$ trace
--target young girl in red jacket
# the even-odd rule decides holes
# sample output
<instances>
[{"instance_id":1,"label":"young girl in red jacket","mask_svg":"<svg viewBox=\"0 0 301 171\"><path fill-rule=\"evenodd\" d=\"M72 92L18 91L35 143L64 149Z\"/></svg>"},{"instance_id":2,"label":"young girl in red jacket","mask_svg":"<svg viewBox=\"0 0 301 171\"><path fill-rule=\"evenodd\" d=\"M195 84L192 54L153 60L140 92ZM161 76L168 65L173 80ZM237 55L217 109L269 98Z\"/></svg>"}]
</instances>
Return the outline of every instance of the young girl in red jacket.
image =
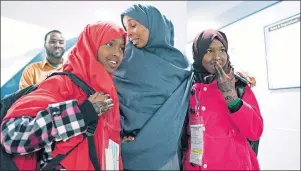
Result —
<instances>
[{"instance_id":1,"label":"young girl in red jacket","mask_svg":"<svg viewBox=\"0 0 301 171\"><path fill-rule=\"evenodd\" d=\"M80 35L75 46L68 56L68 61L63 67L63 72L71 72L81 79L93 89L96 93L87 97L86 93L70 80L69 76L61 75L53 76L40 83L36 90L18 99L9 110L1 125L1 142L6 152L13 155L13 158L19 170L36 170L43 169L58 156L66 154L68 155L56 166L56 170L64 169L69 170L108 170L108 166L105 161L110 162L108 150L111 144L119 150L115 156L114 165L117 171L123 169L120 151L120 118L118 96L112 78L112 74L120 64L123 58L126 39L126 33L122 28L112 23L106 22L99 22L87 25L84 30ZM85 136L87 132L93 134L95 147L93 161L89 154L91 145ZM89 125L96 125L94 130L88 129Z\"/></svg>"},{"instance_id":2,"label":"young girl in red jacket","mask_svg":"<svg viewBox=\"0 0 301 171\"><path fill-rule=\"evenodd\" d=\"M256 141L261 137L263 130L263 121L256 98L249 86L246 85L242 96L240 98L236 89L235 84L242 81L235 77L233 65L231 65L228 53L228 43L225 33L215 30L205 30L196 37L193 43L194 73L194 83L191 89L190 104L189 106L187 131L188 137L188 147L183 158L183 164L184 170L259 170L260 168L256 155L247 140Z\"/></svg>"}]
</instances>

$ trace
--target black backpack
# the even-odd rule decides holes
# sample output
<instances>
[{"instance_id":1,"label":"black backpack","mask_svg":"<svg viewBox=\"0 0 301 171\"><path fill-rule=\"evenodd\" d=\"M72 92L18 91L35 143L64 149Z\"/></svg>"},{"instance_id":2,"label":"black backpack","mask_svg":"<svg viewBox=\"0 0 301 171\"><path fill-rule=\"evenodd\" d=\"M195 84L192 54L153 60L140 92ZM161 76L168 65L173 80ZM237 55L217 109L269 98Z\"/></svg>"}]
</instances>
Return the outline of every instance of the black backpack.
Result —
<instances>
[{"instance_id":1,"label":"black backpack","mask_svg":"<svg viewBox=\"0 0 301 171\"><path fill-rule=\"evenodd\" d=\"M1 112L0 125L2 124L2 120L5 116L10 107L21 97L31 92L32 92L38 88L38 85L33 85L21 90L9 95L2 99L1 100ZM96 150L94 142L94 138L93 134L96 128L96 124L92 125L88 125L88 128L84 138L88 138L89 152L90 159L95 169L96 170L100 170L100 166L98 161L97 159ZM89 96L95 93L96 92L77 76L69 72L54 72L49 75L46 79L52 76L57 75L66 75L80 88ZM7 153L6 152L4 148L1 143L0 150L0 170L18 170L12 158L12 155ZM53 170L65 157L79 145L82 141L79 143L71 149L65 154L60 154L51 160L42 170Z\"/></svg>"},{"instance_id":2,"label":"black backpack","mask_svg":"<svg viewBox=\"0 0 301 171\"><path fill-rule=\"evenodd\" d=\"M188 119L189 111L186 116L182 130L181 137L180 148L182 153L186 151L188 147L188 140L189 136L187 133ZM242 98L245 92L245 88L248 84L248 81L242 77L236 74L235 73L235 78L239 79L238 80L235 84L235 89L236 87L237 94L239 98ZM260 138L256 141L252 141L248 139L247 140L255 153L257 157L259 145Z\"/></svg>"}]
</instances>

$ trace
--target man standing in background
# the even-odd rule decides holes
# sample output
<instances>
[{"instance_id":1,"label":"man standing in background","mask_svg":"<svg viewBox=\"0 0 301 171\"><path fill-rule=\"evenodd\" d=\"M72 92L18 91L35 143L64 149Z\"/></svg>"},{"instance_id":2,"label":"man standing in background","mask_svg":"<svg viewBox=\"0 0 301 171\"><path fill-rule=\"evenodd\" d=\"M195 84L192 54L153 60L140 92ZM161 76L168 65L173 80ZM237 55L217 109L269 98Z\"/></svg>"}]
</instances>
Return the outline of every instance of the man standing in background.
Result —
<instances>
[{"instance_id":1,"label":"man standing in background","mask_svg":"<svg viewBox=\"0 0 301 171\"><path fill-rule=\"evenodd\" d=\"M38 84L42 81L46 79L47 75L49 72L58 71L60 70L63 63L63 58L62 58L65 52L65 40L63 37L61 32L57 30L52 30L45 35L44 42L44 46L47 55L43 61L33 63L29 65L25 68L21 77L19 85L19 89L23 89L29 86L34 84Z\"/></svg>"}]
</instances>

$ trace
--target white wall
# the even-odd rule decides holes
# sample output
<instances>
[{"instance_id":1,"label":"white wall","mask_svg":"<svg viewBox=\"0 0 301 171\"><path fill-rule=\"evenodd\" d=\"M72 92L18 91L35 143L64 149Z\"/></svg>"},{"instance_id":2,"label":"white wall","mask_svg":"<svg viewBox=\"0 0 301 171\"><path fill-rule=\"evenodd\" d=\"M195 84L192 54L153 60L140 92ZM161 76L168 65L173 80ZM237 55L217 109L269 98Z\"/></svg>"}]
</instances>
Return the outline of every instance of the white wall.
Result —
<instances>
[{"instance_id":1,"label":"white wall","mask_svg":"<svg viewBox=\"0 0 301 171\"><path fill-rule=\"evenodd\" d=\"M283 90L268 90L267 74L267 70L265 52L264 31L264 27L271 24L294 15L300 13L300 1L282 1L266 9L224 28L220 30L225 32L229 40L229 54L234 64L241 69L245 70L256 77L257 85L254 89L256 96L260 106L265 126L259 149L259 159L262 170L300 170L300 88ZM282 66L281 71L288 68L291 66ZM300 51L300 49L287 49L290 50ZM283 60L285 60L285 56L283 56Z\"/></svg>"},{"instance_id":2,"label":"white wall","mask_svg":"<svg viewBox=\"0 0 301 171\"><path fill-rule=\"evenodd\" d=\"M1 86L7 81L15 74L39 52L43 48L44 36L50 29L48 28L24 22L11 19L1 16Z\"/></svg>"}]
</instances>

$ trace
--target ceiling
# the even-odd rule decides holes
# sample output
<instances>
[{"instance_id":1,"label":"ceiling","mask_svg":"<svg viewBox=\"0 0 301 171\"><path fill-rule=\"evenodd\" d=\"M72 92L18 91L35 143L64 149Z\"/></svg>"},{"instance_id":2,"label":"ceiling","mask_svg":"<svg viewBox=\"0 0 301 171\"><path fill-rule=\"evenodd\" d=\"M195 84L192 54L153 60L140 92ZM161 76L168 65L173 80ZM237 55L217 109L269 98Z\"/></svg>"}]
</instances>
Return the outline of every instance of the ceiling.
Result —
<instances>
[{"instance_id":1,"label":"ceiling","mask_svg":"<svg viewBox=\"0 0 301 171\"><path fill-rule=\"evenodd\" d=\"M71 30L72 34L77 34L88 23L95 21L97 17L103 17L100 15L107 15L106 18L113 18L119 17L120 11L124 10L124 6L128 6L129 2L120 2L116 1L112 2L94 1L6 1L2 2L1 0L1 16L17 20L50 28L56 28L64 31L67 26L69 33ZM28 9L33 10L28 13ZM67 21L73 21L71 22L65 22ZM114 8L111 7L114 6Z\"/></svg>"},{"instance_id":2,"label":"ceiling","mask_svg":"<svg viewBox=\"0 0 301 171\"><path fill-rule=\"evenodd\" d=\"M49 28L55 28L63 31L68 30L69 35L77 35L87 23L92 22L100 18L105 18L109 20L119 21L120 17L120 13L129 6L138 2L136 1L1 1L1 16L34 24ZM187 7L188 29L189 30L196 28L201 29L205 26L212 27L221 27L238 19L238 17L249 15L251 13L276 1L187 1ZM156 5L162 6L173 2L167 2L161 1L139 1L139 3L156 3ZM192 27L191 24L194 24L199 22L199 25ZM219 23L214 25L213 26L212 21ZM33 9L29 13L28 9ZM190 34L195 34L193 30ZM73 21L71 22L64 22L66 21ZM41 17L42 13L44 17Z\"/></svg>"},{"instance_id":3,"label":"ceiling","mask_svg":"<svg viewBox=\"0 0 301 171\"><path fill-rule=\"evenodd\" d=\"M240 4L245 1L188 1L187 3L188 15L190 20L205 19L214 19L221 15L223 13Z\"/></svg>"},{"instance_id":4,"label":"ceiling","mask_svg":"<svg viewBox=\"0 0 301 171\"><path fill-rule=\"evenodd\" d=\"M131 4L135 3L135 1L110 1L112 2L104 1L1 1L1 16L7 17L13 19L22 21L46 27L53 28L66 25L65 21L73 21L72 23L68 23L69 28L81 26L82 27L88 22L95 20L94 16L106 15L106 17L113 18L119 17L119 15L125 8ZM230 9L244 1L187 1L187 6L189 19L214 18L218 16L222 13ZM28 13L28 9L35 9L32 11ZM40 17L43 13L44 18ZM201 11L202 15L198 16ZM69 10L71 9L75 9L75 11Z\"/></svg>"}]
</instances>

